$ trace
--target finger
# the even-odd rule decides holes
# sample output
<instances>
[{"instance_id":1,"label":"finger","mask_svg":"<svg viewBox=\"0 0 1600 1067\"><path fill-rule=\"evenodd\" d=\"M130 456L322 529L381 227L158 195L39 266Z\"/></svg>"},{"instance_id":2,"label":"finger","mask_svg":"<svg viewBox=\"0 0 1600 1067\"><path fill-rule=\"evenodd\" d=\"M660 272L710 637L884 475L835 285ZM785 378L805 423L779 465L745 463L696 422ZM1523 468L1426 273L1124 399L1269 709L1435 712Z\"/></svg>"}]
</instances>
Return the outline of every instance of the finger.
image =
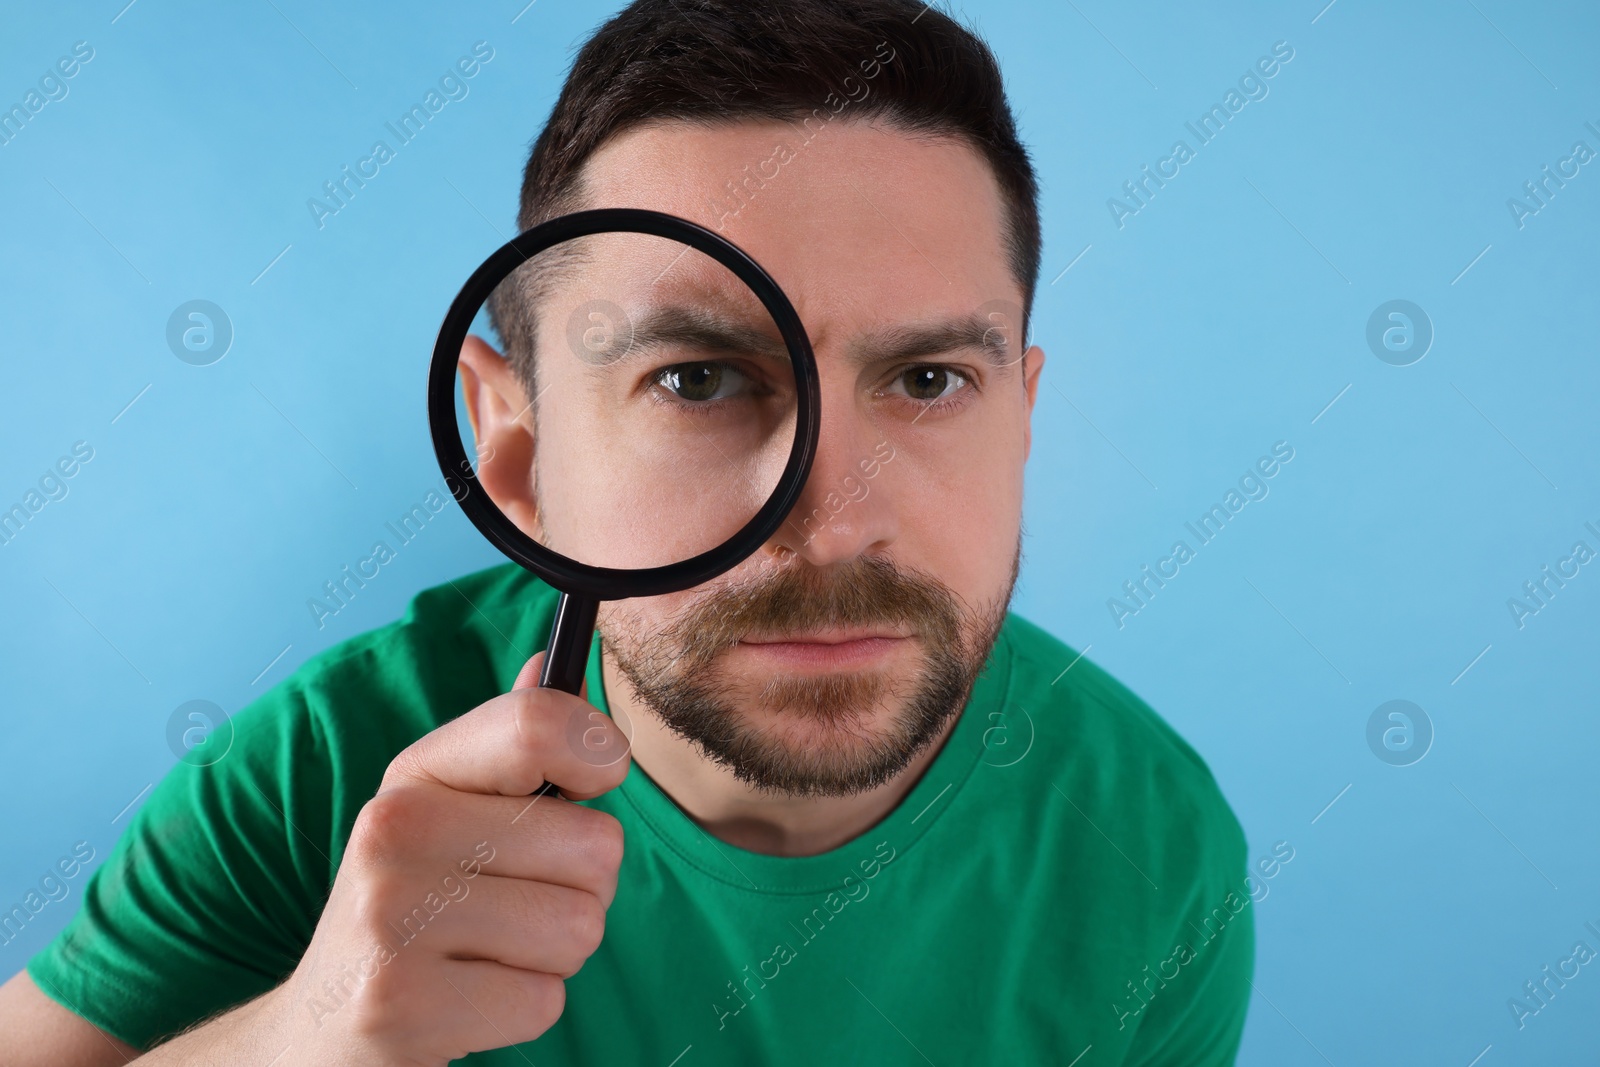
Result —
<instances>
[{"instance_id":1,"label":"finger","mask_svg":"<svg viewBox=\"0 0 1600 1067\"><path fill-rule=\"evenodd\" d=\"M536 687L539 675L545 655L544 651L536 654L527 661L519 673L512 687L513 691L528 688Z\"/></svg>"},{"instance_id":2,"label":"finger","mask_svg":"<svg viewBox=\"0 0 1600 1067\"><path fill-rule=\"evenodd\" d=\"M485 1051L533 1040L554 1025L565 1007L566 992L563 980L552 974L519 970L489 960L449 961L440 975L440 996L449 998L461 1010L450 1015L456 1022L448 1034L429 1035L435 1042L445 1042L470 1051Z\"/></svg>"},{"instance_id":3,"label":"finger","mask_svg":"<svg viewBox=\"0 0 1600 1067\"><path fill-rule=\"evenodd\" d=\"M608 907L613 899L624 846L622 824L609 813L553 797L507 797L466 794L429 782L413 782L383 790L364 806L353 831L350 854L356 861L394 870L418 888L415 897L434 889L443 899L471 891L468 884L485 872L505 878L534 880L593 893Z\"/></svg>"},{"instance_id":4,"label":"finger","mask_svg":"<svg viewBox=\"0 0 1600 1067\"><path fill-rule=\"evenodd\" d=\"M513 691L528 688L537 687L547 652L537 653L526 662L519 673L512 687ZM579 696L586 700L588 695L587 678L581 685Z\"/></svg>"},{"instance_id":5,"label":"finger","mask_svg":"<svg viewBox=\"0 0 1600 1067\"><path fill-rule=\"evenodd\" d=\"M629 740L611 718L577 696L548 688L527 688L498 696L422 737L393 760L384 778L384 788L406 781L432 781L462 792L525 797L551 781L570 799L586 801L620 785L631 763Z\"/></svg>"},{"instance_id":6,"label":"finger","mask_svg":"<svg viewBox=\"0 0 1600 1067\"><path fill-rule=\"evenodd\" d=\"M488 960L520 969L545 972L564 978L574 976L599 946L604 933L606 909L593 894L563 886L483 875L469 884L463 883L464 894L448 901L438 897L429 902L432 908L419 903L409 912L390 921L391 930L428 951L451 958Z\"/></svg>"}]
</instances>

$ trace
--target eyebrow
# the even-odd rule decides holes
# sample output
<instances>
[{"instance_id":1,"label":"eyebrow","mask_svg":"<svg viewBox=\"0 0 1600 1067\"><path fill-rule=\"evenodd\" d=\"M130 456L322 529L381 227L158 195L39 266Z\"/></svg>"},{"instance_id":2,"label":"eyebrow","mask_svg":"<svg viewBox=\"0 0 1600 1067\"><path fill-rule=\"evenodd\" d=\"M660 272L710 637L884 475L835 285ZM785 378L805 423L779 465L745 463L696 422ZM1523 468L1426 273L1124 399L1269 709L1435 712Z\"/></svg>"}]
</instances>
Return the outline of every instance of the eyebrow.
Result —
<instances>
[{"instance_id":1,"label":"eyebrow","mask_svg":"<svg viewBox=\"0 0 1600 1067\"><path fill-rule=\"evenodd\" d=\"M788 350L781 338L748 323L702 308L677 305L656 305L638 315L633 325L632 342L624 358L642 355L656 348L674 345L687 345L695 349L718 352L738 352L762 357L785 363L789 362Z\"/></svg>"},{"instance_id":2,"label":"eyebrow","mask_svg":"<svg viewBox=\"0 0 1600 1067\"><path fill-rule=\"evenodd\" d=\"M850 345L848 358L860 365L878 362L893 362L937 355L967 349L981 350L991 365L1001 369L1014 363L1002 330L974 315L932 323L893 326L867 334Z\"/></svg>"},{"instance_id":3,"label":"eyebrow","mask_svg":"<svg viewBox=\"0 0 1600 1067\"><path fill-rule=\"evenodd\" d=\"M707 351L741 352L787 363L790 355L781 338L748 323L704 309L680 305L657 305L638 315L633 327L632 342L623 359L642 356L657 348L680 344ZM846 358L858 365L898 362L968 349L980 350L991 365L1001 369L1017 362L1011 355L1003 330L975 315L929 323L897 325L870 332L850 343Z\"/></svg>"}]
</instances>

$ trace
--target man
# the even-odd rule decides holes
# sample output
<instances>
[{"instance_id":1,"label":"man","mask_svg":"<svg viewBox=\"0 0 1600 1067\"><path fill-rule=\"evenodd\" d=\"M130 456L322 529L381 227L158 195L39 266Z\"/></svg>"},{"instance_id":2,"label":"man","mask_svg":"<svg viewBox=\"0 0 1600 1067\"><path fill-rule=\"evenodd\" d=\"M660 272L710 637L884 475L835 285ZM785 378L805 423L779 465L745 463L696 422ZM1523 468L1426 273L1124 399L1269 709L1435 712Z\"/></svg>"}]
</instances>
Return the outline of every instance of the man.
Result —
<instances>
[{"instance_id":1,"label":"man","mask_svg":"<svg viewBox=\"0 0 1600 1067\"><path fill-rule=\"evenodd\" d=\"M793 521L739 568L685 593L603 605L585 698L531 687L555 600L551 589L507 565L420 594L403 620L321 654L237 718L233 751L207 768L180 763L141 809L64 933L0 992L1 1063L54 1064L172 1063L555 1064L1231 1064L1245 1017L1254 947L1243 834L1201 759L1151 709L1091 663L1007 609L1018 569L1024 460L1044 353L1024 341L1041 248L1034 178L987 47L937 11L906 0L795 0L769 9L735 0L636 0L584 46L527 165L520 225L582 208L641 206L715 227L769 269L794 303L815 347L823 397L820 451ZM538 521L525 358L473 338L462 352L463 379L490 489L528 523ZM537 308L494 307L502 338L537 327ZM529 799L547 781L562 795Z\"/></svg>"}]
</instances>

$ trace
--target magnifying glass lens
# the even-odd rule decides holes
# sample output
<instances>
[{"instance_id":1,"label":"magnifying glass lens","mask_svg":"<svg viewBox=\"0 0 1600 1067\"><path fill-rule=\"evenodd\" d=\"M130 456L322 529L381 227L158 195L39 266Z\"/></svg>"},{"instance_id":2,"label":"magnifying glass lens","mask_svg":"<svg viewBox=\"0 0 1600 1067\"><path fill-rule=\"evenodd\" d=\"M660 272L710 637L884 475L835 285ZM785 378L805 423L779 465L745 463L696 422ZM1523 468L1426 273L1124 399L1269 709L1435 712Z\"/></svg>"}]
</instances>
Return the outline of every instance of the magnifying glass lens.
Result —
<instances>
[{"instance_id":1,"label":"magnifying glass lens","mask_svg":"<svg viewBox=\"0 0 1600 1067\"><path fill-rule=\"evenodd\" d=\"M797 394L794 367L777 325L756 294L720 262L679 241L642 233L600 232L564 241L537 254L510 273L488 296L465 345L457 377L466 411L457 421L482 490L523 533L553 552L587 566L633 570L666 566L710 551L736 535L775 493L796 440Z\"/></svg>"}]
</instances>

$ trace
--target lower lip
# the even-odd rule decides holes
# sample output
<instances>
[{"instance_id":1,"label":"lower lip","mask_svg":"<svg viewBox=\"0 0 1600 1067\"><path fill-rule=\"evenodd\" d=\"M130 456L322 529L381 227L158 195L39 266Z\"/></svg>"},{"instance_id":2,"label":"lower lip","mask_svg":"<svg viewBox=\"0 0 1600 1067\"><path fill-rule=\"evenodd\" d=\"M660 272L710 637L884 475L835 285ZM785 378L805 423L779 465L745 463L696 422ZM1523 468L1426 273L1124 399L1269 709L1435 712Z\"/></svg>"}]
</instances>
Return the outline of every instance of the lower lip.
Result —
<instances>
[{"instance_id":1,"label":"lower lip","mask_svg":"<svg viewBox=\"0 0 1600 1067\"><path fill-rule=\"evenodd\" d=\"M779 662L790 668L826 668L837 669L861 666L879 659L905 643L909 639L894 637L872 637L835 643L805 642L740 643L738 647Z\"/></svg>"}]
</instances>

